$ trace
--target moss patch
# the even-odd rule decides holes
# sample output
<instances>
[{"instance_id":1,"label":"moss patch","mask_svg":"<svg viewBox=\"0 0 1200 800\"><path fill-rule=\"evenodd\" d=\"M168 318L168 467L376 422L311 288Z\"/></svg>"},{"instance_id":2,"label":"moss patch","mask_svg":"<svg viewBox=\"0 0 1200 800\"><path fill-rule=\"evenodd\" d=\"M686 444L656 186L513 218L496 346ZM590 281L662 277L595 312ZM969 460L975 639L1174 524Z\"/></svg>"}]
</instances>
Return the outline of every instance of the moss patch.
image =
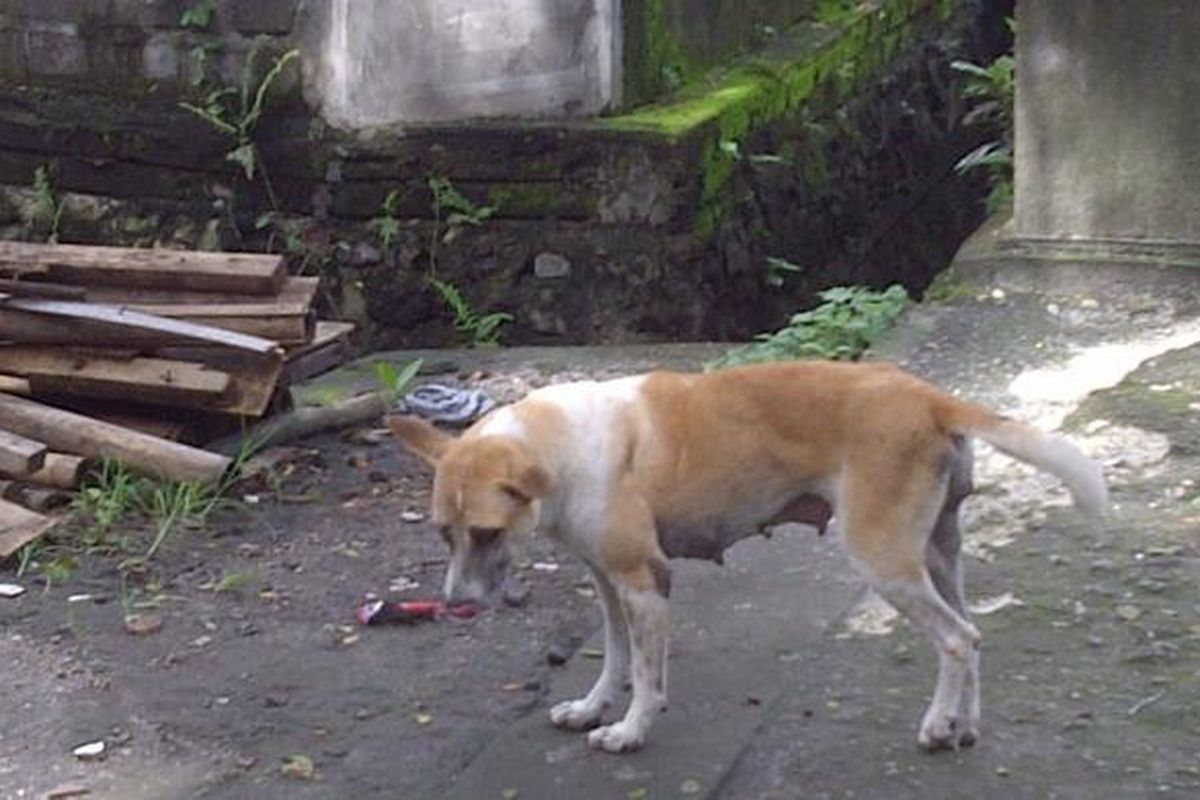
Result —
<instances>
[{"instance_id":1,"label":"moss patch","mask_svg":"<svg viewBox=\"0 0 1200 800\"><path fill-rule=\"evenodd\" d=\"M848 99L865 80L875 75L912 38L916 20L923 13L940 9L940 0L881 0L855 5L852 11L836 16L836 22L809 22L796 27L772 51L687 85L668 103L647 107L607 119L604 124L612 129L646 132L677 140L694 135L705 137L700 150L703 195L694 230L701 236L711 234L731 203L723 190L737 166L737 144L758 128L814 106L827 107Z\"/></svg>"},{"instance_id":2,"label":"moss patch","mask_svg":"<svg viewBox=\"0 0 1200 800\"><path fill-rule=\"evenodd\" d=\"M1070 429L1080 429L1090 421L1101 419L1154 431L1167 436L1173 452L1179 455L1200 456L1200 344L1167 353L1144 363L1115 387L1094 393L1064 423Z\"/></svg>"}]
</instances>

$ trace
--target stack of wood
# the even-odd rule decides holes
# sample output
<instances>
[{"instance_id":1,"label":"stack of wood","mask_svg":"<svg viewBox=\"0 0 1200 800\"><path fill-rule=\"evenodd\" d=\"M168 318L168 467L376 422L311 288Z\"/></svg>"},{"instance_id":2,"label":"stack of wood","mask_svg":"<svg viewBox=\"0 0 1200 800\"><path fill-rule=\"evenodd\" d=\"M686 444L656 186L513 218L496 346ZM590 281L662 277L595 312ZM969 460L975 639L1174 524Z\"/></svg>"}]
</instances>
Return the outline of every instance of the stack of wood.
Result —
<instances>
[{"instance_id":1,"label":"stack of wood","mask_svg":"<svg viewBox=\"0 0 1200 800\"><path fill-rule=\"evenodd\" d=\"M319 279L287 276L282 256L0 242L0 497L0 560L53 525L54 519L10 502L13 497L37 497L29 485L73 489L95 459L116 457L132 468L160 478L207 482L217 481L230 465L229 458L196 446L288 406L287 384L337 365L349 356L352 324L315 321L313 305Z\"/></svg>"}]
</instances>

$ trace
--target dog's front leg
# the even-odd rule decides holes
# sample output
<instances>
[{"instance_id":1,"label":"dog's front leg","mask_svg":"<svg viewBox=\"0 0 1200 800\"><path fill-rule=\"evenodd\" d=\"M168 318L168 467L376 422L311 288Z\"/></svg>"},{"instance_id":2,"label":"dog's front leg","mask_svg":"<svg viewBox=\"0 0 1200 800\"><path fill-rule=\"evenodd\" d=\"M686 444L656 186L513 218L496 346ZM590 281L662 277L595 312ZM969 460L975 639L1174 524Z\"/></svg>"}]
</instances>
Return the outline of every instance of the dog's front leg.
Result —
<instances>
[{"instance_id":1,"label":"dog's front leg","mask_svg":"<svg viewBox=\"0 0 1200 800\"><path fill-rule=\"evenodd\" d=\"M593 747L616 753L637 749L641 746L654 717L666 707L666 666L669 616L667 597L655 588L639 588L621 581L616 588L629 632L633 694L627 713L621 721L592 731L588 737L589 744Z\"/></svg>"},{"instance_id":2,"label":"dog's front leg","mask_svg":"<svg viewBox=\"0 0 1200 800\"><path fill-rule=\"evenodd\" d=\"M564 701L553 706L550 712L551 721L556 726L576 730L593 727L599 723L603 714L618 698L629 664L629 636L617 591L610 580L601 571L592 568L593 582L603 610L605 638L603 666L598 680L586 696L580 699Z\"/></svg>"}]
</instances>

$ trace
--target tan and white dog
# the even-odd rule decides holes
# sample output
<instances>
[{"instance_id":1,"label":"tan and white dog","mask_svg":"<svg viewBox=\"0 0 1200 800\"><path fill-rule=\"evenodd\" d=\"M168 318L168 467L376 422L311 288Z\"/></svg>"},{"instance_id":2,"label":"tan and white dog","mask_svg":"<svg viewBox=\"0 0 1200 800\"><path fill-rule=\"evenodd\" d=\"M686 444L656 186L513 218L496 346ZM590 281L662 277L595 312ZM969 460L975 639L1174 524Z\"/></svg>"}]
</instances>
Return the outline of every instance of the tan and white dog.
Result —
<instances>
[{"instance_id":1,"label":"tan and white dog","mask_svg":"<svg viewBox=\"0 0 1200 800\"><path fill-rule=\"evenodd\" d=\"M586 697L557 704L549 712L554 725L574 729L595 727L620 694L628 668L632 673L632 699L623 720L590 731L588 743L612 753L641 747L652 721L666 704L669 557L718 557L731 543L773 524L796 520L823 527L836 514L843 545L872 587L930 637L939 657L938 685L919 729L919 742L929 749L972 745L979 733L979 632L967 619L959 563L958 505L971 490L970 436L1063 479L1081 509L1099 513L1108 499L1100 468L1068 442L949 395L891 365L808 362L745 367L704 374L652 373L644 376L550 386L489 414L456 439L415 417L391 416L388 424L398 440L436 467L431 515L452 550L444 588L448 600L482 599L501 586L513 539L540 530L562 542L589 565L605 612L605 653L600 677Z\"/></svg>"}]
</instances>

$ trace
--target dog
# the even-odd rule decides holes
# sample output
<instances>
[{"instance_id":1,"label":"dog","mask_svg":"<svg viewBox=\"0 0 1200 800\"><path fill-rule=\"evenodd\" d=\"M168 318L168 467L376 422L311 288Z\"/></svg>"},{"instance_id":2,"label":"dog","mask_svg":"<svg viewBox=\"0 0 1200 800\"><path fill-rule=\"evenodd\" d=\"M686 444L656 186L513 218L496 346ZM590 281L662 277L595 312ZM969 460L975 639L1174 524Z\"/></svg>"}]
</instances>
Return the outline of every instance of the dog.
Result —
<instances>
[{"instance_id":1,"label":"dog","mask_svg":"<svg viewBox=\"0 0 1200 800\"><path fill-rule=\"evenodd\" d=\"M448 602L486 599L502 585L514 541L540 530L566 545L589 566L604 613L604 659L599 679L585 697L553 705L549 717L556 727L589 731L590 746L614 753L638 749L667 698L668 618L672 557L718 558L734 541L789 520L825 528L833 515L845 550L873 588L931 639L939 658L937 689L919 727L918 743L929 750L971 746L979 736L979 633L967 617L959 558L958 504L972 491L970 438L975 437L1064 481L1080 510L1099 514L1107 507L1107 491L1100 467L1068 442L941 391L895 366L882 363L793 362L749 366L699 374L660 372L605 381L552 385L489 413L456 438L413 416L391 415L387 422L395 438L435 468L431 517L451 551L443 589ZM633 694L623 719L597 728L624 686L629 669Z\"/></svg>"}]
</instances>

